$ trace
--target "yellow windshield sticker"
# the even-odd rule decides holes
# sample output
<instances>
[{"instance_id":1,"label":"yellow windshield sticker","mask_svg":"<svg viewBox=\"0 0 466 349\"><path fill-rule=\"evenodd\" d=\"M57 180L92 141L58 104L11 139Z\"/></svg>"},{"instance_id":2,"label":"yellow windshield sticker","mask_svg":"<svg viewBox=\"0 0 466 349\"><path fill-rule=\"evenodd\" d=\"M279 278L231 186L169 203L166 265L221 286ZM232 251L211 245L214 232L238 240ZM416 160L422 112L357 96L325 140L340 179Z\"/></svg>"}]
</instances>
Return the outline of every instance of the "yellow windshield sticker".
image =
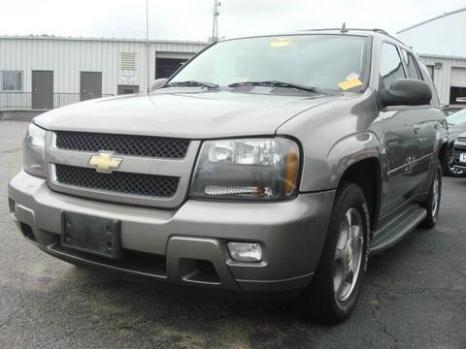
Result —
<instances>
[{"instance_id":1,"label":"yellow windshield sticker","mask_svg":"<svg viewBox=\"0 0 466 349\"><path fill-rule=\"evenodd\" d=\"M270 43L270 46L273 48L280 48L285 47L291 44L292 43L292 39L288 38L275 38L277 39L273 39Z\"/></svg>"},{"instance_id":2,"label":"yellow windshield sticker","mask_svg":"<svg viewBox=\"0 0 466 349\"><path fill-rule=\"evenodd\" d=\"M363 84L358 78L354 78L352 79L346 80L339 83L338 82L338 86L343 90L346 90L357 87L362 86Z\"/></svg>"}]
</instances>

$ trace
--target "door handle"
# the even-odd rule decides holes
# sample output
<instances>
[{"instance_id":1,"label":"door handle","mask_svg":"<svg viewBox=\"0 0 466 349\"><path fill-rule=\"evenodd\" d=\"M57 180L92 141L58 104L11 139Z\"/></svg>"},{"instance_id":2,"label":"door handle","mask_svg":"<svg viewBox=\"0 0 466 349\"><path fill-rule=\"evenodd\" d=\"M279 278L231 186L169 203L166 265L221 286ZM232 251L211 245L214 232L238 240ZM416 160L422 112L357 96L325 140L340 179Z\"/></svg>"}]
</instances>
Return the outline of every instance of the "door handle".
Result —
<instances>
[{"instance_id":1,"label":"door handle","mask_svg":"<svg viewBox=\"0 0 466 349\"><path fill-rule=\"evenodd\" d=\"M417 126L415 126L414 129L414 134L418 135L419 134L421 133L421 128Z\"/></svg>"}]
</instances>

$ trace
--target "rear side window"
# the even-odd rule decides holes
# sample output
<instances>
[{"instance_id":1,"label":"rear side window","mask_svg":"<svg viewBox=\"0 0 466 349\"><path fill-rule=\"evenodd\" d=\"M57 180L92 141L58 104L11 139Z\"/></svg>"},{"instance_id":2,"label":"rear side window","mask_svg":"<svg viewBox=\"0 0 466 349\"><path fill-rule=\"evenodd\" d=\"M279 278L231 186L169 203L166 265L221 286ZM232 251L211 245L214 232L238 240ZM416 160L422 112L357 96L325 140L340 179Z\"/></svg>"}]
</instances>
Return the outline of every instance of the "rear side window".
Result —
<instances>
[{"instance_id":1,"label":"rear side window","mask_svg":"<svg viewBox=\"0 0 466 349\"><path fill-rule=\"evenodd\" d=\"M388 43L383 43L381 53L380 76L380 89L389 89L393 81L402 78L406 78L406 76L401 59L398 52L397 48L393 45Z\"/></svg>"},{"instance_id":2,"label":"rear side window","mask_svg":"<svg viewBox=\"0 0 466 349\"><path fill-rule=\"evenodd\" d=\"M403 56L407 69L409 78L419 80L423 80L422 75L419 68L417 63L413 55L405 50L403 48L402 50Z\"/></svg>"}]
</instances>

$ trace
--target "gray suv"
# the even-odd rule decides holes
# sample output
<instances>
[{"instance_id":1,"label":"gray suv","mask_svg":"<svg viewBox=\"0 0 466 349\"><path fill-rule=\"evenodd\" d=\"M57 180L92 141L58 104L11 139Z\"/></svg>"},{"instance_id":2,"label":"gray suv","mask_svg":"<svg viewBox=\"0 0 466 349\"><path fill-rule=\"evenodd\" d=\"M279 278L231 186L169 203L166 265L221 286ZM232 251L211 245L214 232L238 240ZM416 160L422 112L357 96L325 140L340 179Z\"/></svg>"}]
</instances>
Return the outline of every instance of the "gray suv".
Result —
<instances>
[{"instance_id":1,"label":"gray suv","mask_svg":"<svg viewBox=\"0 0 466 349\"><path fill-rule=\"evenodd\" d=\"M431 229L438 219L441 191L441 159L447 152L447 124L426 67L407 46L380 30L337 30L314 30L275 36L250 37L219 42L202 51L167 80L157 81L157 88L148 95L121 96L84 102L47 112L34 119L25 136L23 170L9 182L9 204L12 216L24 236L44 252L70 262L178 284L233 291L271 293L297 291L299 309L329 323L348 318L357 300L370 255L390 247L419 225Z\"/></svg>"}]
</instances>

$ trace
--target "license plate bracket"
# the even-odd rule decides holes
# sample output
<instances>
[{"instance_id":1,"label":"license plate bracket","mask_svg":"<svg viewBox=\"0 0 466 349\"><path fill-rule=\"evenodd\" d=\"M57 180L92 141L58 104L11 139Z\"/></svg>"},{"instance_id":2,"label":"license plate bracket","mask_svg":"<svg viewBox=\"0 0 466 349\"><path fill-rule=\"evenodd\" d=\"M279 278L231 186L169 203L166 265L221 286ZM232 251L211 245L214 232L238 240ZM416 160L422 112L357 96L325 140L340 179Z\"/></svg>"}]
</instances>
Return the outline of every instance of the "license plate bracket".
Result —
<instances>
[{"instance_id":1,"label":"license plate bracket","mask_svg":"<svg viewBox=\"0 0 466 349\"><path fill-rule=\"evenodd\" d=\"M62 217L63 226L61 236L61 246L108 258L121 258L121 232L119 220L110 219L68 212L63 212Z\"/></svg>"}]
</instances>

